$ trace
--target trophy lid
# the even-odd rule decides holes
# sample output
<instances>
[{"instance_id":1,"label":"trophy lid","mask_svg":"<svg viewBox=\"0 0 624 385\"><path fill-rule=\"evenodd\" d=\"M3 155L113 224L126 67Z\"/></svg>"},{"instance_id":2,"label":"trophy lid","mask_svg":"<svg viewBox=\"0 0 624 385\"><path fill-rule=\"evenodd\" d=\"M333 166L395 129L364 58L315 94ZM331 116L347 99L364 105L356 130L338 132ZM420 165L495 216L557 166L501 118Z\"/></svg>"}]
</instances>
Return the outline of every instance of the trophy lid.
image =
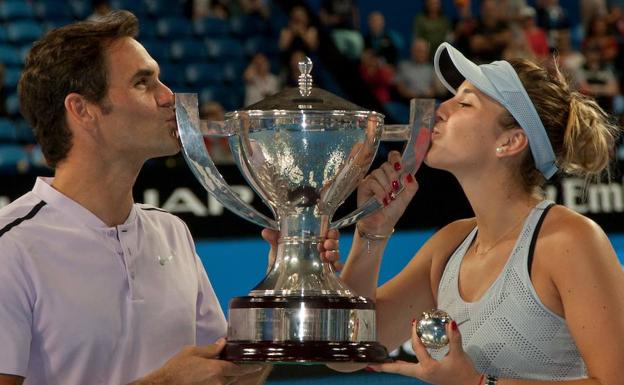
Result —
<instances>
[{"instance_id":1,"label":"trophy lid","mask_svg":"<svg viewBox=\"0 0 624 385\"><path fill-rule=\"evenodd\" d=\"M368 113L369 111L334 94L323 89L312 87L312 77L310 74L313 66L310 58L306 57L304 60L298 63L301 74L299 77L299 87L291 87L283 90L272 96L266 98L242 109L244 111L255 111L288 110L292 111L296 110L337 111Z\"/></svg>"}]
</instances>

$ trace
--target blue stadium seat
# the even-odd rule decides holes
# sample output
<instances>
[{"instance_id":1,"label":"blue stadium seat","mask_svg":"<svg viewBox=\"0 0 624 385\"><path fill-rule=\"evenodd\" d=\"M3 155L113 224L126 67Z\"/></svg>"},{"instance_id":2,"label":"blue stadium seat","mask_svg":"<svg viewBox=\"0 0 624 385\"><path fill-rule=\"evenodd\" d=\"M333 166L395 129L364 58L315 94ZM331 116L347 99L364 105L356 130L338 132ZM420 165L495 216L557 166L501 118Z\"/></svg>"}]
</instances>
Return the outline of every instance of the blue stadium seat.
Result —
<instances>
[{"instance_id":1,"label":"blue stadium seat","mask_svg":"<svg viewBox=\"0 0 624 385\"><path fill-rule=\"evenodd\" d=\"M22 119L18 119L15 124L16 138L18 142L28 144L32 144L37 143L32 129L28 123Z\"/></svg>"},{"instance_id":2,"label":"blue stadium seat","mask_svg":"<svg viewBox=\"0 0 624 385\"><path fill-rule=\"evenodd\" d=\"M229 31L229 26L227 21L218 18L210 17L205 17L192 23L196 35L204 37L219 37L226 36Z\"/></svg>"},{"instance_id":3,"label":"blue stadium seat","mask_svg":"<svg viewBox=\"0 0 624 385\"><path fill-rule=\"evenodd\" d=\"M23 61L19 51L12 45L4 44L0 44L0 62L8 66L19 66L23 64Z\"/></svg>"},{"instance_id":4,"label":"blue stadium seat","mask_svg":"<svg viewBox=\"0 0 624 385\"><path fill-rule=\"evenodd\" d=\"M21 72L20 68L12 67L6 67L5 70L3 85L7 90L13 91L16 89L19 79Z\"/></svg>"},{"instance_id":5,"label":"blue stadium seat","mask_svg":"<svg viewBox=\"0 0 624 385\"><path fill-rule=\"evenodd\" d=\"M43 33L43 27L38 23L34 21L16 21L7 23L7 37L8 41L19 44L33 41L38 39Z\"/></svg>"},{"instance_id":6,"label":"blue stadium seat","mask_svg":"<svg viewBox=\"0 0 624 385\"><path fill-rule=\"evenodd\" d=\"M47 22L63 23L65 24L71 22L74 18L73 13L71 7L66 5L58 4L51 2L41 1L33 4L33 8L35 16L40 20Z\"/></svg>"},{"instance_id":7,"label":"blue stadium seat","mask_svg":"<svg viewBox=\"0 0 624 385\"><path fill-rule=\"evenodd\" d=\"M275 55L279 54L279 50L278 45L276 39L268 38L264 36L254 36L244 40L244 51L248 56L252 56L257 53L260 52L264 53L269 56Z\"/></svg>"},{"instance_id":8,"label":"blue stadium seat","mask_svg":"<svg viewBox=\"0 0 624 385\"><path fill-rule=\"evenodd\" d=\"M185 39L183 40L177 40L173 42L170 47L170 54L172 59L185 62L199 62L205 60L208 56L208 51L204 41Z\"/></svg>"},{"instance_id":9,"label":"blue stadium seat","mask_svg":"<svg viewBox=\"0 0 624 385\"><path fill-rule=\"evenodd\" d=\"M20 113L19 108L19 98L17 94L16 93L12 93L7 96L6 103L6 109L9 116L15 117L19 116Z\"/></svg>"},{"instance_id":10,"label":"blue stadium seat","mask_svg":"<svg viewBox=\"0 0 624 385\"><path fill-rule=\"evenodd\" d=\"M242 108L244 92L243 87L221 86L215 86L203 88L200 94L200 102L211 101L217 101L222 104L222 105L226 111L233 111Z\"/></svg>"},{"instance_id":11,"label":"blue stadium seat","mask_svg":"<svg viewBox=\"0 0 624 385\"><path fill-rule=\"evenodd\" d=\"M220 84L224 82L223 70L223 66L215 63L202 63L198 64L190 64L186 66L185 73L187 83L191 85L198 85L200 86L210 84Z\"/></svg>"},{"instance_id":12,"label":"blue stadium seat","mask_svg":"<svg viewBox=\"0 0 624 385\"><path fill-rule=\"evenodd\" d=\"M140 19L144 18L144 16L148 14L146 8L141 1L131 0L110 0L110 4L113 9L121 9L130 11L134 14Z\"/></svg>"},{"instance_id":13,"label":"blue stadium seat","mask_svg":"<svg viewBox=\"0 0 624 385\"><path fill-rule=\"evenodd\" d=\"M7 21L12 21L24 19L34 19L34 14L33 9L30 3L23 0L10 0L6 1L0 2L0 19Z\"/></svg>"},{"instance_id":14,"label":"blue stadium seat","mask_svg":"<svg viewBox=\"0 0 624 385\"><path fill-rule=\"evenodd\" d=\"M0 43L3 43L7 41L7 33L6 29L4 25L0 24Z\"/></svg>"},{"instance_id":15,"label":"blue stadium seat","mask_svg":"<svg viewBox=\"0 0 624 385\"><path fill-rule=\"evenodd\" d=\"M4 118L0 118L0 142L5 143L12 143L16 141L16 131L14 126L12 122L8 119Z\"/></svg>"},{"instance_id":16,"label":"blue stadium seat","mask_svg":"<svg viewBox=\"0 0 624 385\"><path fill-rule=\"evenodd\" d=\"M41 146L37 145L33 147L29 153L29 160L30 164L32 167L43 168L47 167L47 162L46 162L40 147Z\"/></svg>"},{"instance_id":17,"label":"blue stadium seat","mask_svg":"<svg viewBox=\"0 0 624 385\"><path fill-rule=\"evenodd\" d=\"M22 173L28 171L30 165L28 153L21 145L13 144L6 144L4 145L0 145L0 172L4 172L10 174Z\"/></svg>"},{"instance_id":18,"label":"blue stadium seat","mask_svg":"<svg viewBox=\"0 0 624 385\"><path fill-rule=\"evenodd\" d=\"M140 21L139 32L139 38L144 40L151 39L155 39L158 37L157 24L153 20L147 19L143 19Z\"/></svg>"},{"instance_id":19,"label":"blue stadium seat","mask_svg":"<svg viewBox=\"0 0 624 385\"><path fill-rule=\"evenodd\" d=\"M147 39L145 40L141 39L141 43L152 57L160 64L162 64L170 59L170 48L168 43L162 42L157 40Z\"/></svg>"},{"instance_id":20,"label":"blue stadium seat","mask_svg":"<svg viewBox=\"0 0 624 385\"><path fill-rule=\"evenodd\" d=\"M92 11L89 3L85 1L81 0L70 0L68 5L75 19L79 19L80 20L84 19L88 17ZM58 5L61 6L63 5Z\"/></svg>"},{"instance_id":21,"label":"blue stadium seat","mask_svg":"<svg viewBox=\"0 0 624 385\"><path fill-rule=\"evenodd\" d=\"M158 36L162 38L170 38L174 39L179 38L189 37L193 35L193 31L192 24L188 19L181 17L171 17L169 18L163 18L158 21L156 26Z\"/></svg>"},{"instance_id":22,"label":"blue stadium seat","mask_svg":"<svg viewBox=\"0 0 624 385\"><path fill-rule=\"evenodd\" d=\"M234 39L228 38L222 39L206 39L206 43L208 50L208 54L211 59L221 61L225 61L229 59L242 59L245 55L243 48L240 41Z\"/></svg>"},{"instance_id":23,"label":"blue stadium seat","mask_svg":"<svg viewBox=\"0 0 624 385\"><path fill-rule=\"evenodd\" d=\"M164 62L160 64L160 79L164 84L170 88L175 92L181 92L180 89L186 85L185 68L182 64L178 65L173 63Z\"/></svg>"}]
</instances>

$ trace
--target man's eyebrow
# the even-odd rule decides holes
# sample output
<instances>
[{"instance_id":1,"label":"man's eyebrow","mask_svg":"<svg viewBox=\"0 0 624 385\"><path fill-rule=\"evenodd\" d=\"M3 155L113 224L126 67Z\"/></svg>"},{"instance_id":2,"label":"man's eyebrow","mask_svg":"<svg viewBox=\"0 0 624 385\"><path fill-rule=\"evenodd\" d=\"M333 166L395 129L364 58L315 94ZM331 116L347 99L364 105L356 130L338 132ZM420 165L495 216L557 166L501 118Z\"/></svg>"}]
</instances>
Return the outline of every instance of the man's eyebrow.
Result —
<instances>
[{"instance_id":1,"label":"man's eyebrow","mask_svg":"<svg viewBox=\"0 0 624 385\"><path fill-rule=\"evenodd\" d=\"M150 77L154 75L155 73L155 71L151 69L139 69L133 76L132 75L131 82L139 78L144 77Z\"/></svg>"}]
</instances>

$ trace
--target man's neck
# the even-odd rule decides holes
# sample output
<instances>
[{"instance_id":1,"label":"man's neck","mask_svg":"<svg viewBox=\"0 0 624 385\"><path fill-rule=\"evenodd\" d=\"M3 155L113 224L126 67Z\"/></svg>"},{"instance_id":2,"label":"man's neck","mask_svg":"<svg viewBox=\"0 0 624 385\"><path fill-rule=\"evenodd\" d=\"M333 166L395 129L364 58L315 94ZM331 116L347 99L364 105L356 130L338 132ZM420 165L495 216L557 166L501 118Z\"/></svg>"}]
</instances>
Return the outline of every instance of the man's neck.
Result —
<instances>
[{"instance_id":1,"label":"man's neck","mask_svg":"<svg viewBox=\"0 0 624 385\"><path fill-rule=\"evenodd\" d=\"M132 189L139 171L127 169L116 169L112 167L98 169L93 167L75 167L67 163L57 168L52 186L65 195L90 211L109 226L115 226L124 223L129 215L133 204Z\"/></svg>"}]
</instances>

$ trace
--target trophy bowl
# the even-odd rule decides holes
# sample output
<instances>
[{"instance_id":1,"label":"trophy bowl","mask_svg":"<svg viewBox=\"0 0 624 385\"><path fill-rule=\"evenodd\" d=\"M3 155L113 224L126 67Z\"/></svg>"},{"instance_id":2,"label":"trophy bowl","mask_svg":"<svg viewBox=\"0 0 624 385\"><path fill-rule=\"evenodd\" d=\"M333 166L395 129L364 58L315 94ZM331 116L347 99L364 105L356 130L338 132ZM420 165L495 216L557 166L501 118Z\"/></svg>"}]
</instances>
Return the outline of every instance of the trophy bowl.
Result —
<instances>
[{"instance_id":1,"label":"trophy bowl","mask_svg":"<svg viewBox=\"0 0 624 385\"><path fill-rule=\"evenodd\" d=\"M176 94L176 113L179 136L184 156L193 173L210 194L227 208L243 218L264 227L278 230L280 234L275 262L264 279L251 290L248 296L236 297L229 302L227 343L222 353L222 359L241 362L255 361L281 363L368 362L385 362L388 358L387 349L376 341L375 305L372 300L357 295L340 280L331 264L321 260L319 249L329 229L351 225L381 206L373 198L340 220L331 221L335 211L353 191L368 171L381 140L407 141L403 156L403 172L415 174L428 148L434 113L434 100L412 100L410 123L405 125L384 126L384 116L374 111L368 111L319 88L313 88L310 73L313 64L307 59L300 63L299 88L290 88L250 106L227 114L223 122L199 120L197 94ZM236 164L248 183L269 208L274 218L267 217L239 198L225 181L208 154L204 141L206 137L227 138Z\"/></svg>"}]
</instances>

